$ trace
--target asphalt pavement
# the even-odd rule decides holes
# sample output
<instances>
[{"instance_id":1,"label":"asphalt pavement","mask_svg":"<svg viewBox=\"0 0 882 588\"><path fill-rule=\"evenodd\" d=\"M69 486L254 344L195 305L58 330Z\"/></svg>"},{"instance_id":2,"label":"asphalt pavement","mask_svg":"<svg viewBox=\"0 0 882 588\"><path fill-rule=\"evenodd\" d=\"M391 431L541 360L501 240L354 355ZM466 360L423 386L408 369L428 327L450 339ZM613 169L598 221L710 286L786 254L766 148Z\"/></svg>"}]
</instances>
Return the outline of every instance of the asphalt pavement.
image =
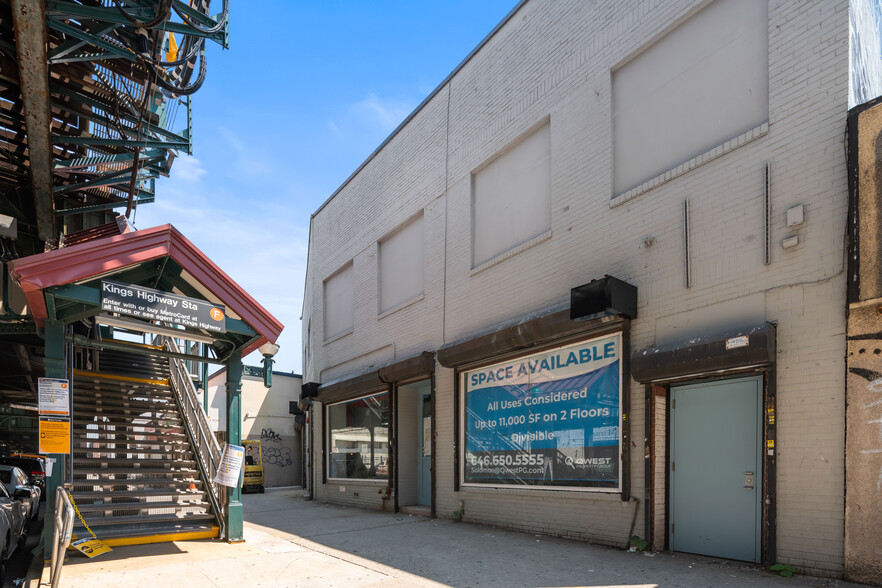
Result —
<instances>
[{"instance_id":1,"label":"asphalt pavement","mask_svg":"<svg viewBox=\"0 0 882 588\"><path fill-rule=\"evenodd\" d=\"M90 561L78 553L70 554L62 572L61 585L67 588L172 586L179 587L343 587L347 588L404 586L519 587L605 586L610 587L734 587L753 586L791 588L818 587L856 588L861 585L829 579L805 577L784 578L751 564L677 553L633 553L621 549L467 523L327 505L305 500L300 489L268 490L266 494L245 495L245 543L235 544L207 540L121 547Z\"/></svg>"}]
</instances>

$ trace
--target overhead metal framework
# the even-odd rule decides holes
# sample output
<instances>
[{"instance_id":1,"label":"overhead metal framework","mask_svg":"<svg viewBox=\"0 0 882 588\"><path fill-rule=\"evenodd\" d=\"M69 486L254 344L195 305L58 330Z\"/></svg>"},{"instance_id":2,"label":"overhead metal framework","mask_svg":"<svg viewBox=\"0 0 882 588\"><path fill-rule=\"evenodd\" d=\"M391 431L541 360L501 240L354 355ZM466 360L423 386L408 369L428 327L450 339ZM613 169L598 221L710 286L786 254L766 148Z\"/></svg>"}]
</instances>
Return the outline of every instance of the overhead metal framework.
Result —
<instances>
[{"instance_id":1,"label":"overhead metal framework","mask_svg":"<svg viewBox=\"0 0 882 588\"><path fill-rule=\"evenodd\" d=\"M155 178L168 174L176 153L192 153L192 96L201 86L207 74L206 41L228 46L228 0L224 0L216 15L212 15L208 0L78 0L0 0L0 213L17 218L20 234L31 239L30 246L19 247L23 255L57 247L60 234L103 224L117 208L128 217L137 206L155 200Z\"/></svg>"}]
</instances>

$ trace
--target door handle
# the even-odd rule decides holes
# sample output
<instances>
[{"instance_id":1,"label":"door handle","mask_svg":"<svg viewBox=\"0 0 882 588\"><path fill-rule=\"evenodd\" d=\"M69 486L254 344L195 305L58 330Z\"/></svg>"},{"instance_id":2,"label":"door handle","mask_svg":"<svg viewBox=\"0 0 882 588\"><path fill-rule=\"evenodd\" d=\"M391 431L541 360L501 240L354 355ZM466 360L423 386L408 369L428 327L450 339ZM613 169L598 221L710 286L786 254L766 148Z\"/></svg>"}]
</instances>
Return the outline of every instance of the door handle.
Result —
<instances>
[{"instance_id":1,"label":"door handle","mask_svg":"<svg viewBox=\"0 0 882 588\"><path fill-rule=\"evenodd\" d=\"M744 488L747 489L754 489L754 472L744 472L745 479Z\"/></svg>"}]
</instances>

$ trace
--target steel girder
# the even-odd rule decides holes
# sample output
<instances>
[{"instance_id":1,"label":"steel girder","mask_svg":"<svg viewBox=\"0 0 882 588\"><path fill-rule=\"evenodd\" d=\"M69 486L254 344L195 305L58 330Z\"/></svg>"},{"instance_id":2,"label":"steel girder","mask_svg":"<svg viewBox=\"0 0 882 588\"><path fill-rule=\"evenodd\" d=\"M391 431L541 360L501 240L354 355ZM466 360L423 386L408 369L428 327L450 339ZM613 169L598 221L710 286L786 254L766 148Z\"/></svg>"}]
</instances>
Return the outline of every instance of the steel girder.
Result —
<instances>
[{"instance_id":1,"label":"steel girder","mask_svg":"<svg viewBox=\"0 0 882 588\"><path fill-rule=\"evenodd\" d=\"M58 224L63 232L108 222L107 212L125 205L127 214L134 206L154 201L154 178L168 174L176 152L192 153L192 113L189 95L201 85L205 72L202 56L206 40L228 47L227 1L221 15L210 17L209 1L123 0L115 5L91 0L0 0L0 187L0 200L16 200L14 208L3 204L2 209L18 209L20 226L39 226L39 240L53 243L59 236ZM22 207L20 189L10 193L8 186L33 187L33 203ZM183 106L187 119L175 129L175 114ZM42 243L23 248L32 252L43 250ZM171 44L178 50L167 54ZM38 45L42 53L30 50Z\"/></svg>"},{"instance_id":2,"label":"steel girder","mask_svg":"<svg viewBox=\"0 0 882 588\"><path fill-rule=\"evenodd\" d=\"M55 224L52 186L50 129L52 125L50 116L46 46L47 33L45 23L46 19L42 0L12 0L13 19L20 88L24 106L28 140L29 164L39 238L45 241L55 239Z\"/></svg>"}]
</instances>

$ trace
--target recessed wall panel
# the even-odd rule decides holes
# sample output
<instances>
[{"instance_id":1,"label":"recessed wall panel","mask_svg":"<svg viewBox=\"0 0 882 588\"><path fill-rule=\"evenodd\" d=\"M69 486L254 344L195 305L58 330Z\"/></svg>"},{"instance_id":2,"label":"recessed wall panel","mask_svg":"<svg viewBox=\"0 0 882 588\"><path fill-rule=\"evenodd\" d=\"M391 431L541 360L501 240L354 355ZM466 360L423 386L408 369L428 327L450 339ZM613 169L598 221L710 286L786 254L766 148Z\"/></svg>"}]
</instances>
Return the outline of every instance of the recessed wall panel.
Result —
<instances>
[{"instance_id":1,"label":"recessed wall panel","mask_svg":"<svg viewBox=\"0 0 882 588\"><path fill-rule=\"evenodd\" d=\"M354 325L353 269L353 265L351 262L324 282L324 339L326 340L352 329Z\"/></svg>"},{"instance_id":2,"label":"recessed wall panel","mask_svg":"<svg viewBox=\"0 0 882 588\"><path fill-rule=\"evenodd\" d=\"M472 176L472 206L473 268L549 230L551 217L550 199L551 189L550 125L546 124Z\"/></svg>"},{"instance_id":3,"label":"recessed wall panel","mask_svg":"<svg viewBox=\"0 0 882 588\"><path fill-rule=\"evenodd\" d=\"M419 296L423 293L424 253L424 225L423 218L421 214L385 240L379 242L379 313L385 312Z\"/></svg>"},{"instance_id":4,"label":"recessed wall panel","mask_svg":"<svg viewBox=\"0 0 882 588\"><path fill-rule=\"evenodd\" d=\"M768 0L715 0L613 73L614 196L620 194L768 121Z\"/></svg>"}]
</instances>

